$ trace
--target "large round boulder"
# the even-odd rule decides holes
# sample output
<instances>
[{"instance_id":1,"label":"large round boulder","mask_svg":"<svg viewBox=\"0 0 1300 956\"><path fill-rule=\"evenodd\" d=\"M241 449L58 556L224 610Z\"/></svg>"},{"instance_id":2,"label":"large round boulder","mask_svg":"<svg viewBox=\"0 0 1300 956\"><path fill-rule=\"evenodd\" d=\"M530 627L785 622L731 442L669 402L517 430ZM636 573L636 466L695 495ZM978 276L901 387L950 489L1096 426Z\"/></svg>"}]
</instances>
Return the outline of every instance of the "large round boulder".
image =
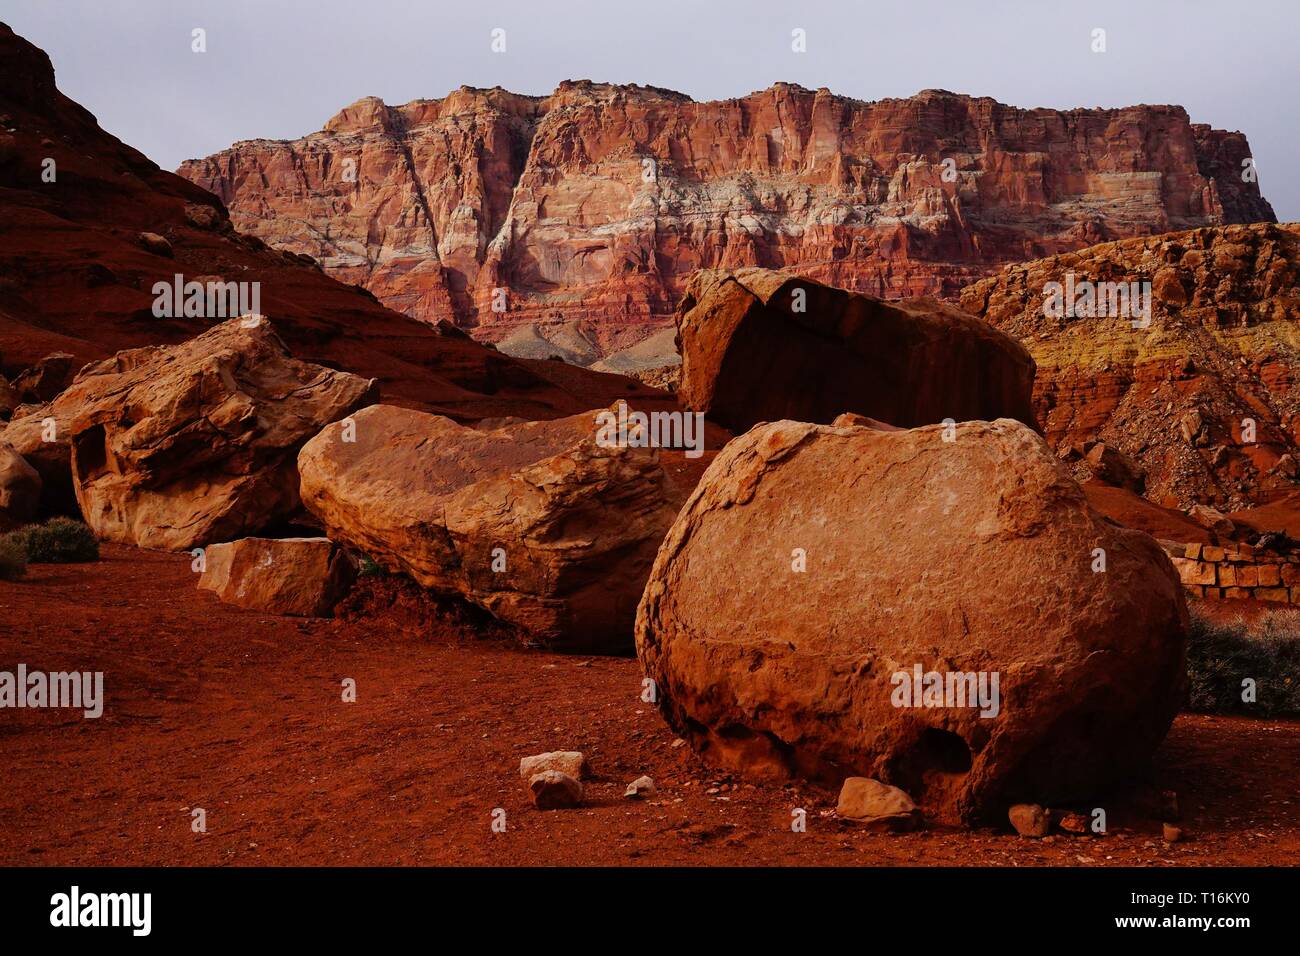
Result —
<instances>
[{"instance_id":1,"label":"large round boulder","mask_svg":"<svg viewBox=\"0 0 1300 956\"><path fill-rule=\"evenodd\" d=\"M847 415L830 426L784 421L760 425L729 444L710 466L660 548L638 611L637 650L667 720L709 762L763 778L802 776L836 786L850 776L871 777L906 790L933 820L963 824L996 817L1017 802L1051 803L1087 798L1144 763L1165 735L1182 697L1187 614L1178 576L1154 539L1101 518L1034 430L1009 419L899 430Z\"/></svg>"}]
</instances>

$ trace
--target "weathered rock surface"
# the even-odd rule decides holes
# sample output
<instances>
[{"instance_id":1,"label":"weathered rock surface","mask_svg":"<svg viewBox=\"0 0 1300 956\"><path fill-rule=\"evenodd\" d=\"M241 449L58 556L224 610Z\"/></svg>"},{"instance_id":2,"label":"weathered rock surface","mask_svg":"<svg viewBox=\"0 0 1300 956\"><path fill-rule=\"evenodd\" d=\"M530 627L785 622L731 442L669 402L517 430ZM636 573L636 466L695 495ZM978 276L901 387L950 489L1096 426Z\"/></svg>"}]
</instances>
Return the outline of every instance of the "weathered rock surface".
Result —
<instances>
[{"instance_id":1,"label":"weathered rock surface","mask_svg":"<svg viewBox=\"0 0 1300 956\"><path fill-rule=\"evenodd\" d=\"M921 812L906 792L871 778L851 777L844 781L837 803L836 812L840 818L860 823L871 829L898 832L915 829L923 823Z\"/></svg>"},{"instance_id":2,"label":"weathered rock surface","mask_svg":"<svg viewBox=\"0 0 1300 956\"><path fill-rule=\"evenodd\" d=\"M1300 225L1258 224L1207 229L1106 243L1076 252L1012 266L961 291L961 307L1022 340L1037 363L1034 405L1049 444L1058 448L1102 441L1136 460L1146 473L1146 496L1164 506L1186 508L1199 501L1229 511L1272 500L1298 488L1283 459L1300 457L1300 398L1295 372L1300 363ZM1081 282L1150 282L1150 325L1137 328L1129 317L1048 316L1044 310L1047 282L1066 283L1068 274Z\"/></svg>"},{"instance_id":3,"label":"weathered rock surface","mask_svg":"<svg viewBox=\"0 0 1300 956\"><path fill-rule=\"evenodd\" d=\"M676 316L682 364L677 393L682 404L739 433L762 421L792 420L829 423L842 413L855 412L905 427L941 422L1012 417L1032 426L1033 361L1019 342L954 307L928 298L889 303L762 268L736 271L701 271L691 279Z\"/></svg>"},{"instance_id":4,"label":"weathered rock surface","mask_svg":"<svg viewBox=\"0 0 1300 956\"><path fill-rule=\"evenodd\" d=\"M0 436L0 532L7 531L35 520L41 495L41 479L36 470Z\"/></svg>"},{"instance_id":5,"label":"weathered rock surface","mask_svg":"<svg viewBox=\"0 0 1300 956\"><path fill-rule=\"evenodd\" d=\"M71 465L77 499L87 524L103 539L173 550L237 539L291 514L298 506L295 456L301 445L325 425L376 399L375 381L293 359L267 320L254 317L229 320L181 346L135 349L86 367L50 407L53 417L65 420L72 445Z\"/></svg>"},{"instance_id":6,"label":"weathered rock surface","mask_svg":"<svg viewBox=\"0 0 1300 956\"><path fill-rule=\"evenodd\" d=\"M1168 729L1183 694L1186 609L1177 576L1158 544L1145 534L1117 527L1096 513L1039 436L1018 422L962 423L949 443L942 425L904 431L783 421L762 425L730 443L714 460L661 546L637 615L637 648L647 676L655 680L665 719L706 761L758 777L802 776L836 783L853 774L904 788L931 818L944 822L1003 819L1010 804L1081 798L1145 763ZM993 709L941 698L941 706L910 706L898 695L918 668L925 672L983 674ZM1105 551L1105 572L1096 573L1097 548Z\"/></svg>"},{"instance_id":7,"label":"weathered rock surface","mask_svg":"<svg viewBox=\"0 0 1300 956\"><path fill-rule=\"evenodd\" d=\"M355 570L345 554L325 537L275 539L250 537L235 541L209 545L205 550L205 567L197 586L214 592L223 601L240 607L293 616L330 617L336 604L347 592L355 579Z\"/></svg>"},{"instance_id":8,"label":"weathered rock surface","mask_svg":"<svg viewBox=\"0 0 1300 956\"><path fill-rule=\"evenodd\" d=\"M655 449L601 446L596 411L553 421L508 425L489 432L461 426L445 418L390 406L372 406L353 416L355 442L344 441L343 425L330 426L305 445L299 457L302 501L333 539L359 549L387 567L407 573L423 586L464 597L526 632L529 638L562 650L630 649L635 608L657 547L675 515L677 499Z\"/></svg>"},{"instance_id":9,"label":"weathered rock surface","mask_svg":"<svg viewBox=\"0 0 1300 956\"><path fill-rule=\"evenodd\" d=\"M1137 106L1119 109L1019 109L988 99L929 89L909 98L866 102L784 83L738 98L702 103L670 90L575 81L542 98L464 86L443 98L390 106L371 96L346 107L319 131L293 141L252 140L180 167L179 173L222 198L236 226L281 249L312 255L330 275L366 286L390 307L427 321L449 318L494 342L530 325L532 334L587 321L602 354L617 350L668 324L688 276L697 269L760 265L791 270L825 283L886 298L946 294L1001 265L1121 238L1209 224L1274 220L1255 183L1241 182L1241 160L1251 154L1244 135L1193 124L1179 106Z\"/></svg>"}]
</instances>

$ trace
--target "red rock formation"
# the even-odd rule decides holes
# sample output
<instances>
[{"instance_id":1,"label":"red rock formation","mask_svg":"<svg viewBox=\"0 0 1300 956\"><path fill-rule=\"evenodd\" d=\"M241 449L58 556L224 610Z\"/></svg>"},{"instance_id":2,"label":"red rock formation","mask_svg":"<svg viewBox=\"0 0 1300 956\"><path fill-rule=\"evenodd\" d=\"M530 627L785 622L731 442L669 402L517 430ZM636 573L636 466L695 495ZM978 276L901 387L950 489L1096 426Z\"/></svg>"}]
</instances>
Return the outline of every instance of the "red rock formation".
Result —
<instances>
[{"instance_id":1,"label":"red rock formation","mask_svg":"<svg viewBox=\"0 0 1300 956\"><path fill-rule=\"evenodd\" d=\"M178 172L226 201L236 225L277 247L317 257L328 273L363 284L390 306L427 321L450 319L495 342L527 323L581 323L603 353L628 345L669 320L688 274L699 268L758 266L788 269L836 286L888 298L920 294L948 295L997 266L1118 238L1207 224L1274 219L1256 184L1241 182L1241 160L1250 153L1244 136L1192 124L1181 106L1144 106L1104 110L1026 110L938 90L870 103L783 83L738 99L700 103L666 89L566 81L548 98L463 87L444 98L391 107L368 97L341 111L321 131L294 141L247 140L207 159L187 161ZM494 289L504 289L503 311L493 311Z\"/></svg>"},{"instance_id":2,"label":"red rock formation","mask_svg":"<svg viewBox=\"0 0 1300 956\"><path fill-rule=\"evenodd\" d=\"M1036 361L1035 412L1049 442L1076 465L1076 478L1091 467L1083 458L1089 442L1100 440L1138 461L1145 474L1145 494L1159 504L1186 508L1200 501L1228 510L1266 502L1296 490L1300 452L1300 395L1294 378L1300 359L1300 225L1258 225L1202 229L1102 244L1078 252L1016 265L962 290L961 307L1022 340ZM1065 283L1070 275L1079 290L1083 282L1150 283L1150 327L1136 327L1128 317L1054 317L1044 313L1047 283Z\"/></svg>"},{"instance_id":3,"label":"red rock formation","mask_svg":"<svg viewBox=\"0 0 1300 956\"><path fill-rule=\"evenodd\" d=\"M222 205L212 194L157 166L100 128L91 114L58 91L47 55L0 23L0 243L0 375L12 378L51 353L70 353L72 370L125 349L188 341L221 318L156 318L152 285L180 273L188 279L224 279L260 283L261 306L297 359L378 379L386 401L426 408L462 420L508 415L549 418L654 393L610 375L555 373L552 362L519 362L476 344L454 330L435 330L380 306L371 294L324 276L314 263L234 231ZM45 182L46 160L53 160L54 181Z\"/></svg>"}]
</instances>

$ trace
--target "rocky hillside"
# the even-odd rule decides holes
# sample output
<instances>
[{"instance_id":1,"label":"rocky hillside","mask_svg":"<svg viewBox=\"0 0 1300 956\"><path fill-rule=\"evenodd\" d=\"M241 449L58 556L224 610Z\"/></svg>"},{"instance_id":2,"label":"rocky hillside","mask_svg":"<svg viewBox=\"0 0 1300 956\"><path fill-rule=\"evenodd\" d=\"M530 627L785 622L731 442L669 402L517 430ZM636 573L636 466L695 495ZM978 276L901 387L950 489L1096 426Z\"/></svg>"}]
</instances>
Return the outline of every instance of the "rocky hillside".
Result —
<instances>
[{"instance_id":1,"label":"rocky hillside","mask_svg":"<svg viewBox=\"0 0 1300 956\"><path fill-rule=\"evenodd\" d=\"M705 103L662 89L577 81L541 98L463 87L444 98L391 106L369 97L344 109L317 132L291 142L254 140L181 166L180 174L218 195L230 208L235 226L279 248L316 257L329 274L366 286L387 305L428 322L450 318L489 342L515 336L527 353L558 329L557 354L616 352L668 324L688 275L697 268L759 266L792 270L832 285L888 298L919 294L949 295L997 267L1115 239L1204 225L1274 220L1256 184L1241 181L1242 160L1251 154L1244 135L1194 124L1178 105L1075 110L1019 109L981 98L930 89L910 98L865 102L783 83L741 98Z\"/></svg>"},{"instance_id":2,"label":"rocky hillside","mask_svg":"<svg viewBox=\"0 0 1300 956\"><path fill-rule=\"evenodd\" d=\"M615 398L651 394L619 378L538 362L518 361L477 344L454 328L435 329L385 308L368 292L327 277L314 262L237 231L216 196L165 170L100 128L90 113L58 91L47 55L0 23L0 215L0 419L19 401L47 401L82 364L131 348L189 340L222 319L200 316L161 318L154 313L154 284L181 274L185 281L257 283L261 306L296 357L378 379L385 400L436 410L462 420L510 415L544 419L609 404ZM32 380L31 366L57 352L58 379L6 400L8 379Z\"/></svg>"},{"instance_id":3,"label":"rocky hillside","mask_svg":"<svg viewBox=\"0 0 1300 956\"><path fill-rule=\"evenodd\" d=\"M1146 496L1162 504L1187 507L1198 501L1232 509L1269 501L1296 489L1300 408L1294 373L1300 363L1300 225L1261 224L1202 229L1109 243L1013 266L963 289L960 305L1024 341L1037 363L1034 411L1050 442L1065 456L1077 461L1089 441L1102 440L1138 461L1146 473ZM1050 283L1066 284L1068 275L1074 281L1150 283L1150 325L1139 317L1054 317L1045 313Z\"/></svg>"}]
</instances>

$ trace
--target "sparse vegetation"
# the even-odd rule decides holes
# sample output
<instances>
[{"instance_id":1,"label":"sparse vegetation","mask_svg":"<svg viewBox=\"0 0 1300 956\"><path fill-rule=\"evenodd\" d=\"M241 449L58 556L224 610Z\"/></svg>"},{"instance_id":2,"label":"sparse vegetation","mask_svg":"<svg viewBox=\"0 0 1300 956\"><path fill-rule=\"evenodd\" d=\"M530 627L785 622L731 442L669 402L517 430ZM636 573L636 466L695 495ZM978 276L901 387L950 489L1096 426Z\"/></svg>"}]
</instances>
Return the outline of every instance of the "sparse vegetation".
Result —
<instances>
[{"instance_id":1,"label":"sparse vegetation","mask_svg":"<svg viewBox=\"0 0 1300 956\"><path fill-rule=\"evenodd\" d=\"M39 525L29 525L11 532L0 538L0 546L5 545L19 550L25 557L26 563L77 563L99 560L99 544L90 530L84 523L65 517L57 517Z\"/></svg>"},{"instance_id":2,"label":"sparse vegetation","mask_svg":"<svg viewBox=\"0 0 1300 956\"><path fill-rule=\"evenodd\" d=\"M1193 609L1188 645L1189 708L1194 711L1217 713L1233 713L1272 717L1300 715L1300 610L1271 611L1252 623L1217 621ZM1252 704L1242 699L1246 679L1255 682L1255 700Z\"/></svg>"},{"instance_id":3,"label":"sparse vegetation","mask_svg":"<svg viewBox=\"0 0 1300 956\"><path fill-rule=\"evenodd\" d=\"M363 554L358 557L358 577L382 577L387 575L386 569L368 556Z\"/></svg>"},{"instance_id":4,"label":"sparse vegetation","mask_svg":"<svg viewBox=\"0 0 1300 956\"><path fill-rule=\"evenodd\" d=\"M21 578L26 574L27 561L26 554L22 547L0 537L0 580L13 581Z\"/></svg>"}]
</instances>

